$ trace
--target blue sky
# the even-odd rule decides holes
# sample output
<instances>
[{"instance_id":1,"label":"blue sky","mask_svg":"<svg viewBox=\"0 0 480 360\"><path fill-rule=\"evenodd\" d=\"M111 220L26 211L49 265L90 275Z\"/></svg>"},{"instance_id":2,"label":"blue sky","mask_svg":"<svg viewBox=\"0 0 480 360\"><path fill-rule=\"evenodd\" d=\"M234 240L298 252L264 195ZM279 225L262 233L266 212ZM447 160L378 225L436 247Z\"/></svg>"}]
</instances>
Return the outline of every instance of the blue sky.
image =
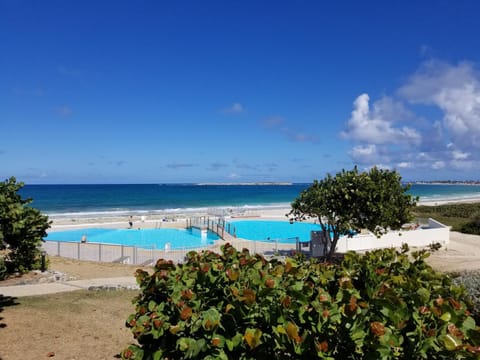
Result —
<instances>
[{"instance_id":1,"label":"blue sky","mask_svg":"<svg viewBox=\"0 0 480 360\"><path fill-rule=\"evenodd\" d=\"M375 165L398 170L405 180L480 179L480 33L478 1L121 1L40 1L0 0L0 179L12 176L27 183L138 183L279 181L308 182L356 165L363 170Z\"/></svg>"}]
</instances>

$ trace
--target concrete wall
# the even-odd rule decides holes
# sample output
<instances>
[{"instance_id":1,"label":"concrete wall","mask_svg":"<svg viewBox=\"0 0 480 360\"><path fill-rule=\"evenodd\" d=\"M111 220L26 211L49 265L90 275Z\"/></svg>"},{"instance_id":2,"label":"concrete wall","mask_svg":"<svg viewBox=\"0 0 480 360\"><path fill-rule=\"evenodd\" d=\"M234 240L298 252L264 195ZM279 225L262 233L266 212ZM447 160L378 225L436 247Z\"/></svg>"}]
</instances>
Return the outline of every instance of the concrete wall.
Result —
<instances>
[{"instance_id":1,"label":"concrete wall","mask_svg":"<svg viewBox=\"0 0 480 360\"><path fill-rule=\"evenodd\" d=\"M449 243L449 235L450 231L448 227L430 218L428 227L420 227L414 230L391 231L379 238L372 234L360 234L351 238L343 237L338 241L336 251L341 253L346 252L351 250L358 251L368 250L380 248L400 247L405 243L412 247L426 247L433 243L439 243L443 246Z\"/></svg>"}]
</instances>

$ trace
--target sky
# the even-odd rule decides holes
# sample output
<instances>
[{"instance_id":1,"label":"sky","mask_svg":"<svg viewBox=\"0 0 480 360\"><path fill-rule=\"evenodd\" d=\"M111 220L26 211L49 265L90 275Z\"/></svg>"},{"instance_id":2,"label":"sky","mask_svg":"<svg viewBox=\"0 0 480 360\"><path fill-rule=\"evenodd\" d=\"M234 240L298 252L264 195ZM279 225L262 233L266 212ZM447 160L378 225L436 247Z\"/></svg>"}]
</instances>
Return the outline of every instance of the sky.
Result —
<instances>
[{"instance_id":1,"label":"sky","mask_svg":"<svg viewBox=\"0 0 480 360\"><path fill-rule=\"evenodd\" d=\"M128 1L0 0L0 180L13 176L28 184L239 182L307 182L356 166L363 171L375 166L398 171L404 180L480 180L480 2L472 0L378 1L262 1L256 0Z\"/></svg>"}]
</instances>

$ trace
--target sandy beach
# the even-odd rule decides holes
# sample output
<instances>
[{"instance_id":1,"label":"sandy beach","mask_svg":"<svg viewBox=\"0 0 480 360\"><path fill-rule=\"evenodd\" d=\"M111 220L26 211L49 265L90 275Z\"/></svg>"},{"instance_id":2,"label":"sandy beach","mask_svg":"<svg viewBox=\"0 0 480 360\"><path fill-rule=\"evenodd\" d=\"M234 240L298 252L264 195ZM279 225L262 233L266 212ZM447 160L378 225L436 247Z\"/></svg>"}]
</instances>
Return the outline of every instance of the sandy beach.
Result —
<instances>
[{"instance_id":1,"label":"sandy beach","mask_svg":"<svg viewBox=\"0 0 480 360\"><path fill-rule=\"evenodd\" d=\"M133 224L133 228L181 228L185 227L186 221L191 218L205 217L214 218L222 216L233 219L256 219L265 219L288 220L287 215L291 209L287 207L271 207L269 208L258 208L250 210L234 211L228 211L213 209L209 211L187 212L182 213L174 212L159 214L137 215L132 215ZM85 216L73 216L51 217L52 223L51 230L61 230L90 227L129 228L130 215L114 216L95 216L91 217Z\"/></svg>"}]
</instances>

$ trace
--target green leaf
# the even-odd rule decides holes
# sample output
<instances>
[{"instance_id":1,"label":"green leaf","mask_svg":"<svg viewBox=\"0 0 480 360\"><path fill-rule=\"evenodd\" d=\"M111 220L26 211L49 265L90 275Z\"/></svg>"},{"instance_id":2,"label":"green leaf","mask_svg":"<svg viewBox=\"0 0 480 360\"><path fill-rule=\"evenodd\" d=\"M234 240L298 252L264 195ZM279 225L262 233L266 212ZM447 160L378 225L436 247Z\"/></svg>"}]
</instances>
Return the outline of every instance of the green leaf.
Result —
<instances>
[{"instance_id":1,"label":"green leaf","mask_svg":"<svg viewBox=\"0 0 480 360\"><path fill-rule=\"evenodd\" d=\"M431 294L426 288L420 287L416 292L418 296L419 294L420 300L423 304L426 304L430 298Z\"/></svg>"},{"instance_id":2,"label":"green leaf","mask_svg":"<svg viewBox=\"0 0 480 360\"><path fill-rule=\"evenodd\" d=\"M442 339L444 347L448 350L451 351L453 351L457 349L457 347L461 345L461 341L460 343L456 338L449 334L445 334Z\"/></svg>"},{"instance_id":3,"label":"green leaf","mask_svg":"<svg viewBox=\"0 0 480 360\"><path fill-rule=\"evenodd\" d=\"M446 312L439 318L445 322L449 322L451 320L451 316L452 317L450 312Z\"/></svg>"}]
</instances>

